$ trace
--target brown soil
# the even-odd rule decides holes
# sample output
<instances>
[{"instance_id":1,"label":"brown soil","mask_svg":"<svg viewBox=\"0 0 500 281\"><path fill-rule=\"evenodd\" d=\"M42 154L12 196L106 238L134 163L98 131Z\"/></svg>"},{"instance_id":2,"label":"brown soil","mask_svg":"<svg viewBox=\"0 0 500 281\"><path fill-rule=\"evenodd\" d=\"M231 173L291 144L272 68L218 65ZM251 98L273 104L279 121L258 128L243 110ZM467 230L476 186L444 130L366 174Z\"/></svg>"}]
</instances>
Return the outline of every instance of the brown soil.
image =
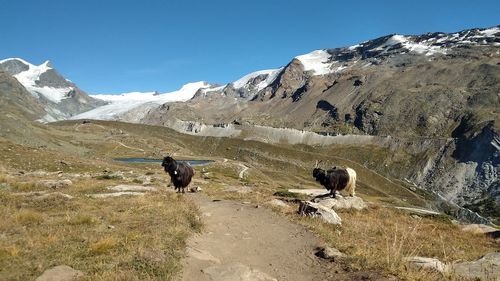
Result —
<instances>
[{"instance_id":1,"label":"brown soil","mask_svg":"<svg viewBox=\"0 0 500 281\"><path fill-rule=\"evenodd\" d=\"M278 280L300 281L307 280L396 280L392 277L385 277L379 273L371 271L360 271L349 269L348 260L327 261L319 258L314 255L316 248L324 244L303 227L291 222L268 209L249 204L223 200L212 200L201 194L188 194L192 199L199 206L205 226L204 232L189 239L182 280L215 280L207 268L215 265L222 271L230 271L233 264L241 264L254 270L262 272ZM242 276L240 280L251 280Z\"/></svg>"}]
</instances>

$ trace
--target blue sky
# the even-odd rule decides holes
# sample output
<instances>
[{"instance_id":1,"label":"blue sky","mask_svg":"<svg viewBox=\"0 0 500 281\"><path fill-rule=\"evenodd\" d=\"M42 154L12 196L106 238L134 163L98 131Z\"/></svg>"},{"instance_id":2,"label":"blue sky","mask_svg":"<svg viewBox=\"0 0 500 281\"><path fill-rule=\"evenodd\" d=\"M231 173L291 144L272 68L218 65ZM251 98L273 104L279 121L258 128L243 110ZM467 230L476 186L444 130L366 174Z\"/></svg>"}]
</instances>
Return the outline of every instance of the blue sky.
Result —
<instances>
[{"instance_id":1,"label":"blue sky","mask_svg":"<svg viewBox=\"0 0 500 281\"><path fill-rule=\"evenodd\" d=\"M393 33L406 34L417 34L434 31L452 32L474 27L490 27L500 24L500 0L416 1L396 1L274 0L232 1L186 0L182 1L72 0L0 0L0 59L11 57L20 57L35 64L48 60L67 78L71 80L87 93L117 93L135 91L174 91L186 83L203 80L213 83L227 83L253 71L280 67L287 64L293 57L318 49L353 45L362 41Z\"/></svg>"}]
</instances>

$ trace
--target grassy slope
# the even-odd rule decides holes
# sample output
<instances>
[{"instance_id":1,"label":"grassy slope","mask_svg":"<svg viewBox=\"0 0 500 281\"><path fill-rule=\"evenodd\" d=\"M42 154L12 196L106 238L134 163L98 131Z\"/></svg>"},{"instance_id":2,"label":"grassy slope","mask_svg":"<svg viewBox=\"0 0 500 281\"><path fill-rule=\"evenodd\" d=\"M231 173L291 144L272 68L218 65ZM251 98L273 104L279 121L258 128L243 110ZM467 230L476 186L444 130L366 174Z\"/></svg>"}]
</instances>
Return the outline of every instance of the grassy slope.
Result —
<instances>
[{"instance_id":1,"label":"grassy slope","mask_svg":"<svg viewBox=\"0 0 500 281\"><path fill-rule=\"evenodd\" d=\"M178 272L185 240L190 233L200 228L196 218L196 209L182 198L160 192L141 198L124 198L102 201L85 197L86 193L102 191L105 186L128 181L118 180L105 181L94 178L76 178L72 187L61 191L76 196L72 201L38 201L11 194L16 192L36 190L38 178L24 178L12 175L13 170L40 170L99 175L104 169L114 171L133 171L135 175L156 174L163 178L163 187L168 180L157 164L121 164L111 160L116 157L144 157L159 158L169 153L179 157L215 159L214 164L206 167L196 167L197 173L193 184L200 186L212 197L250 201L260 205L274 198L274 192L290 188L320 188L310 177L310 169L318 158L332 165L349 165L357 170L359 179L358 195L373 203L369 210L358 212L340 212L345 224L339 227L327 225L317 220L297 217L293 198L289 199L291 208L283 211L288 218L304 224L330 244L348 253L352 258L351 263L354 268L374 268L410 280L442 277L414 271L401 264L400 257L411 254L436 257L444 261L471 260L499 248L498 243L484 237L463 232L443 218L415 218L385 206L426 206L425 198L404 187L401 183L381 175L365 167L364 161L378 163L390 152L378 147L336 147L278 146L227 138L197 137L180 134L166 128L113 122L95 122L88 124L77 122L61 122L50 126L44 133L48 135L45 146L20 146L7 141L0 141L0 159L5 167L0 181L11 188L0 188L2 222L0 231L5 239L0 239L1 270L0 276L19 280L35 276L48 267L59 264L66 264L87 272L92 280L168 280ZM250 168L243 178L238 178L242 163ZM166 259L159 263L150 257L158 255L158 249ZM247 193L235 192L240 189L252 190Z\"/></svg>"}]
</instances>

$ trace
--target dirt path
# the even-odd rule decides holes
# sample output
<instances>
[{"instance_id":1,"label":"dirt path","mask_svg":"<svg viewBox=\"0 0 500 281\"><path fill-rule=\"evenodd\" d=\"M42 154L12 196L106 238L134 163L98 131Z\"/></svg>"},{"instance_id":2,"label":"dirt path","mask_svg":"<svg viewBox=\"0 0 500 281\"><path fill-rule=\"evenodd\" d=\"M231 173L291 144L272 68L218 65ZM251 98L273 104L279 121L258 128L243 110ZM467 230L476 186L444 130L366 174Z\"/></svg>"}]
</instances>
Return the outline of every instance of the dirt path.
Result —
<instances>
[{"instance_id":1,"label":"dirt path","mask_svg":"<svg viewBox=\"0 0 500 281\"><path fill-rule=\"evenodd\" d=\"M257 208L253 205L229 201L214 201L201 194L188 194L200 208L205 226L204 232L191 238L188 242L187 257L184 262L184 269L182 280L188 281L195 280L215 280L219 281L248 280L273 280L288 281L321 280L386 280L371 272L354 272L340 262L332 262L320 259L314 255L316 247L321 246L321 242L303 227L290 222L265 208Z\"/></svg>"},{"instance_id":2,"label":"dirt path","mask_svg":"<svg viewBox=\"0 0 500 281\"><path fill-rule=\"evenodd\" d=\"M313 252L315 247L319 246L320 242L302 227L293 224L279 217L271 211L251 205L229 201L213 201L201 194L189 194L199 207L206 227L203 233L190 239L188 243L188 256L185 262L185 267L182 280L229 280L276 280L310 280L312 276L323 276L321 267ZM252 277L254 279L232 279L239 275Z\"/></svg>"}]
</instances>

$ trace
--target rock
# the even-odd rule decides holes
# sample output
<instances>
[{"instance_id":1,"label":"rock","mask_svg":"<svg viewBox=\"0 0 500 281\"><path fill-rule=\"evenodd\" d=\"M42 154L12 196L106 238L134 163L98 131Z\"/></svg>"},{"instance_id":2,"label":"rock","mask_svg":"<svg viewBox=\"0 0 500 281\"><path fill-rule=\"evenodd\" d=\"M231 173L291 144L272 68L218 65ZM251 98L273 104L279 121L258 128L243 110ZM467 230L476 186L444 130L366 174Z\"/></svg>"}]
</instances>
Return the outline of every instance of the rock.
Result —
<instances>
[{"instance_id":1,"label":"rock","mask_svg":"<svg viewBox=\"0 0 500 281\"><path fill-rule=\"evenodd\" d=\"M356 196L352 197L348 196L349 197L344 197L340 195L336 195L336 198L322 198L318 197L313 199L312 201L317 203L327 208L336 210L345 209L352 209L361 210L366 208L367 205L362 198Z\"/></svg>"},{"instance_id":2,"label":"rock","mask_svg":"<svg viewBox=\"0 0 500 281\"><path fill-rule=\"evenodd\" d=\"M156 187L137 185L115 185L117 186L112 186L106 187L106 189L114 191L120 191L118 192L127 191L157 191L157 189Z\"/></svg>"},{"instance_id":3,"label":"rock","mask_svg":"<svg viewBox=\"0 0 500 281\"><path fill-rule=\"evenodd\" d=\"M138 192L125 191L123 192L106 193L92 194L88 194L87 197L96 198L104 198L113 197L117 197L125 195L136 196L144 196L145 194L146 193Z\"/></svg>"},{"instance_id":4,"label":"rock","mask_svg":"<svg viewBox=\"0 0 500 281\"><path fill-rule=\"evenodd\" d=\"M36 191L32 192L28 192L14 193L12 195L29 197L34 199L35 200L42 200L47 198L51 198L58 197L65 199L73 199L74 197L70 195L60 192L37 191Z\"/></svg>"},{"instance_id":5,"label":"rock","mask_svg":"<svg viewBox=\"0 0 500 281\"><path fill-rule=\"evenodd\" d=\"M288 192L299 194L302 194L312 196L317 196L324 195L330 193L325 189L288 189Z\"/></svg>"},{"instance_id":6,"label":"rock","mask_svg":"<svg viewBox=\"0 0 500 281\"><path fill-rule=\"evenodd\" d=\"M277 199L273 199L273 200L266 202L269 204L273 206L284 208L288 208L290 206L287 203L281 200Z\"/></svg>"},{"instance_id":7,"label":"rock","mask_svg":"<svg viewBox=\"0 0 500 281\"><path fill-rule=\"evenodd\" d=\"M456 263L452 265L450 271L456 275L464 278L468 278L474 280L497 280L500 276L500 252L494 252L486 255L480 259L476 261L468 262Z\"/></svg>"},{"instance_id":8,"label":"rock","mask_svg":"<svg viewBox=\"0 0 500 281\"><path fill-rule=\"evenodd\" d=\"M341 225L341 219L336 212L332 209L323 206L319 204L308 201L301 201L299 207L299 212L301 215L305 215L313 217L319 217L328 223L337 225Z\"/></svg>"},{"instance_id":9,"label":"rock","mask_svg":"<svg viewBox=\"0 0 500 281\"><path fill-rule=\"evenodd\" d=\"M207 172L203 173L201 174L203 175L201 175L203 179L210 179L211 177L211 173Z\"/></svg>"},{"instance_id":10,"label":"rock","mask_svg":"<svg viewBox=\"0 0 500 281\"><path fill-rule=\"evenodd\" d=\"M417 208L403 207L394 207L397 209L402 210L409 213L419 215L443 215L440 213L435 211L424 209Z\"/></svg>"},{"instance_id":11,"label":"rock","mask_svg":"<svg viewBox=\"0 0 500 281\"><path fill-rule=\"evenodd\" d=\"M41 180L36 183L39 185L48 188L56 189L68 187L72 185L73 184L71 180L67 179L63 179L65 180Z\"/></svg>"},{"instance_id":12,"label":"rock","mask_svg":"<svg viewBox=\"0 0 500 281\"><path fill-rule=\"evenodd\" d=\"M440 273L443 273L447 271L447 269L446 265L439 260L434 258L432 258L413 256L415 257L407 257L403 258L403 262L404 261L415 267L419 269L424 269L434 271L436 271Z\"/></svg>"},{"instance_id":13,"label":"rock","mask_svg":"<svg viewBox=\"0 0 500 281\"><path fill-rule=\"evenodd\" d=\"M315 255L324 259L332 260L333 261L339 258L347 257L346 256L346 255L338 250L338 249L331 247L323 247L325 248L320 248L315 254Z\"/></svg>"},{"instance_id":14,"label":"rock","mask_svg":"<svg viewBox=\"0 0 500 281\"><path fill-rule=\"evenodd\" d=\"M207 251L199 249L188 247L187 248L187 255L196 259L205 261L209 261L219 264L222 262L217 258L212 255L212 254Z\"/></svg>"},{"instance_id":15,"label":"rock","mask_svg":"<svg viewBox=\"0 0 500 281\"><path fill-rule=\"evenodd\" d=\"M468 224L460 227L462 231L471 232L477 234L485 234L493 232L499 231L499 230L493 227L483 224Z\"/></svg>"},{"instance_id":16,"label":"rock","mask_svg":"<svg viewBox=\"0 0 500 281\"><path fill-rule=\"evenodd\" d=\"M240 263L232 263L234 264L223 265L219 265L211 266L202 270L202 272L210 276L211 280L224 281L277 281L277 279L272 277L267 274L256 269L253 269L247 266Z\"/></svg>"},{"instance_id":17,"label":"rock","mask_svg":"<svg viewBox=\"0 0 500 281\"><path fill-rule=\"evenodd\" d=\"M84 279L85 275L82 271L76 270L68 266L64 265L59 265L44 271L42 275L35 279L35 281L79 281Z\"/></svg>"},{"instance_id":18,"label":"rock","mask_svg":"<svg viewBox=\"0 0 500 281\"><path fill-rule=\"evenodd\" d=\"M199 192L203 191L202 190L202 188L198 186L193 186L191 187L190 188L190 192L194 193Z\"/></svg>"}]
</instances>

